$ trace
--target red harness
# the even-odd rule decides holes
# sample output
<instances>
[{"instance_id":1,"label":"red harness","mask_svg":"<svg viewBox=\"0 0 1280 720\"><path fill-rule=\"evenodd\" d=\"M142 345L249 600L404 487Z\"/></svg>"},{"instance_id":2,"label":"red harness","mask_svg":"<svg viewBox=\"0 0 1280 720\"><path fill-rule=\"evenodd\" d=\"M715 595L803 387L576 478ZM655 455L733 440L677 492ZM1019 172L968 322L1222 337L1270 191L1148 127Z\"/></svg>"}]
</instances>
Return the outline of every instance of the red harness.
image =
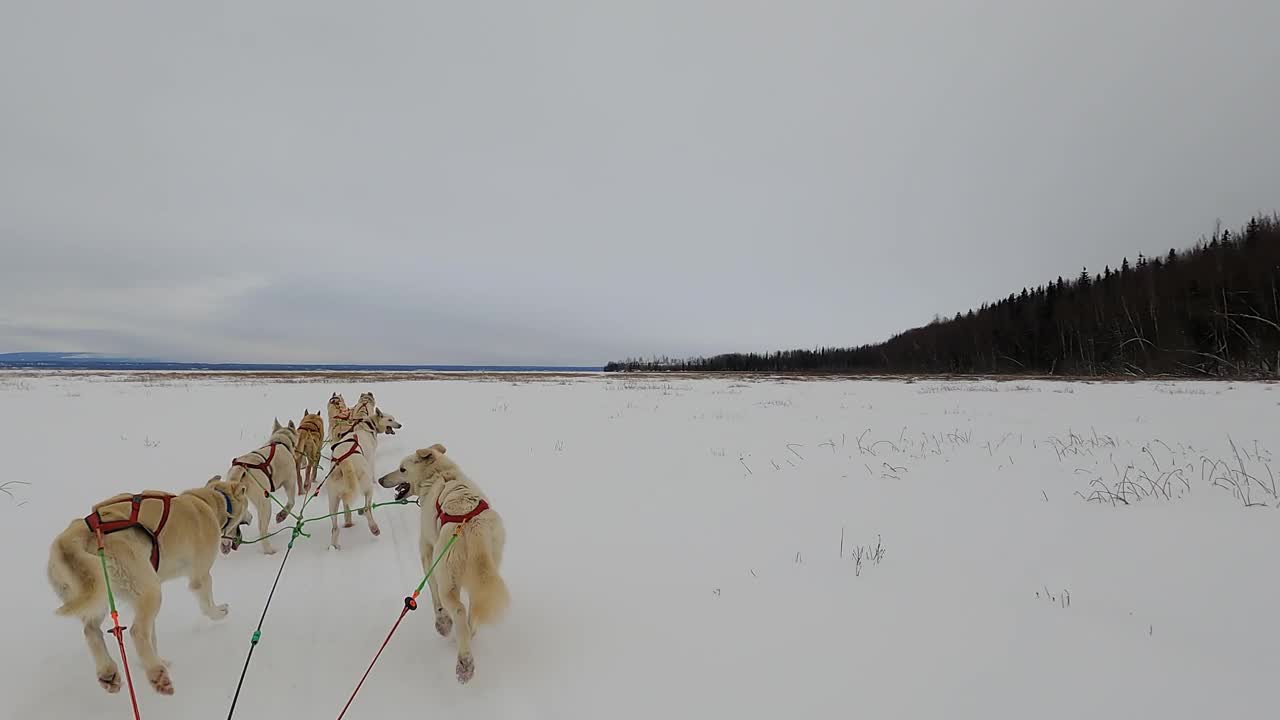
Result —
<instances>
[{"instance_id":1,"label":"red harness","mask_svg":"<svg viewBox=\"0 0 1280 720\"><path fill-rule=\"evenodd\" d=\"M367 425L371 433L376 433L376 429L368 419L364 418L356 422L349 431L351 437L345 437L331 443L331 455L335 454L338 445L346 443L352 443L352 447L339 457L335 457L332 462L332 467L336 467L345 460L355 454L363 454L358 438L358 434L356 428L362 425Z\"/></svg>"},{"instance_id":2,"label":"red harness","mask_svg":"<svg viewBox=\"0 0 1280 720\"><path fill-rule=\"evenodd\" d=\"M269 450L263 462L256 464L242 461L237 458L232 460L232 466L240 466L249 469L259 470L266 476L270 490L264 490L264 496L269 496L270 492L274 492L277 488L274 484L273 473L271 468L271 464L274 458L276 445L283 444L277 441L269 444ZM262 450L252 451L260 454Z\"/></svg>"},{"instance_id":3,"label":"red harness","mask_svg":"<svg viewBox=\"0 0 1280 720\"><path fill-rule=\"evenodd\" d=\"M160 563L160 548L157 535L165 528L170 511L171 501L174 495L157 493L145 493L132 495L130 518L104 522L98 509L83 518L91 532L105 536L105 535L135 527L141 529L150 537L152 544L150 561L154 569L158 572ZM138 520L142 501L148 499L160 500L163 504L162 517L153 532Z\"/></svg>"},{"instance_id":4,"label":"red harness","mask_svg":"<svg viewBox=\"0 0 1280 720\"><path fill-rule=\"evenodd\" d=\"M475 508L463 515L453 515L445 513L441 506L439 498L437 498L436 507L438 519L441 527L447 524L453 523L462 524L474 518L489 508L488 503L482 499Z\"/></svg>"},{"instance_id":5,"label":"red harness","mask_svg":"<svg viewBox=\"0 0 1280 720\"><path fill-rule=\"evenodd\" d=\"M335 457L331 465L335 467L348 458L355 454L363 454L358 441L358 435L353 432L350 437L338 440L331 444L331 454L335 453L338 446L345 443L352 443L352 447L339 457Z\"/></svg>"}]
</instances>

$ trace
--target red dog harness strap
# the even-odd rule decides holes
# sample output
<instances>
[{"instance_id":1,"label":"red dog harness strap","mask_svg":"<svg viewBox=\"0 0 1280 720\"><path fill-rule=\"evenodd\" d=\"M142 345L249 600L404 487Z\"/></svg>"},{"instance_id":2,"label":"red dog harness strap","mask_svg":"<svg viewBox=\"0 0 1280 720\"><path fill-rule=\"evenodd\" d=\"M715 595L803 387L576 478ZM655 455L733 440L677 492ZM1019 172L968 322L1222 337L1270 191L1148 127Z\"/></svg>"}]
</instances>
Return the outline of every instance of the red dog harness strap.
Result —
<instances>
[{"instance_id":1,"label":"red dog harness strap","mask_svg":"<svg viewBox=\"0 0 1280 720\"><path fill-rule=\"evenodd\" d=\"M478 503L476 507L464 515L453 515L445 513L442 508L438 497L436 502L437 516L441 526L452 523L462 524L474 518L489 508L488 503L483 499Z\"/></svg>"},{"instance_id":2,"label":"red dog harness strap","mask_svg":"<svg viewBox=\"0 0 1280 720\"><path fill-rule=\"evenodd\" d=\"M347 438L340 439L331 444L331 454L336 453L337 446L347 443L352 443L351 447L342 455L333 459L332 464L335 467L350 457L355 454L363 454L362 450L359 444L358 437L354 432Z\"/></svg>"},{"instance_id":3,"label":"red dog harness strap","mask_svg":"<svg viewBox=\"0 0 1280 720\"><path fill-rule=\"evenodd\" d=\"M160 563L160 547L157 538L166 525L170 512L173 495L165 493L143 493L130 496L119 496L95 506L94 511L83 518L90 531L96 534L105 535L135 527L147 533L153 543L150 561L154 569L158 572ZM158 500L162 502L161 516L153 528L140 520L143 500ZM131 503L130 512L127 518L112 520L104 520L101 513L108 506L120 504L127 501Z\"/></svg>"},{"instance_id":4,"label":"red dog harness strap","mask_svg":"<svg viewBox=\"0 0 1280 720\"><path fill-rule=\"evenodd\" d=\"M261 463L256 464L242 461L237 458L232 460L232 466L238 466L261 471L266 476L270 490L264 490L264 496L277 489L274 482L271 466L275 453L275 447L282 443L276 442L269 443L269 451L265 456L265 460ZM263 450L259 449L252 452L261 454Z\"/></svg>"}]
</instances>

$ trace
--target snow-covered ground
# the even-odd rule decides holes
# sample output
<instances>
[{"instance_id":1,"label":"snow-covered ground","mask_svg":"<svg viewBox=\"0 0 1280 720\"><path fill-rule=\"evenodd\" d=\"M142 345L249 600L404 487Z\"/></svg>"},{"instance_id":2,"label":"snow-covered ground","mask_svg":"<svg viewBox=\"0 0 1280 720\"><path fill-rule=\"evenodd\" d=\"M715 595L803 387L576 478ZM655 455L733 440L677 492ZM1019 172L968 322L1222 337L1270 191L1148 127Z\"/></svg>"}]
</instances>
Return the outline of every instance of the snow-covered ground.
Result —
<instances>
[{"instance_id":1,"label":"snow-covered ground","mask_svg":"<svg viewBox=\"0 0 1280 720\"><path fill-rule=\"evenodd\" d=\"M1273 718L1280 663L1280 513L1272 475L1280 392L1265 384L769 381L626 378L344 383L172 378L133 381L0 375L6 477L13 499L0 496L6 615L2 659L7 718L128 718L128 697L100 690L77 622L53 616L56 601L44 577L48 543L67 523L117 491L196 487L267 437L273 417L296 419L340 390L350 402L367 389L405 425L378 448L379 473L412 449L439 442L490 495L509 529L503 570L514 600L506 620L475 638L476 678L464 687L454 681L454 645L435 634L429 612L408 615L346 717L598 718L1195 718ZM416 506L382 509L378 539L361 522L343 533L343 551L326 550L327 524L293 549L236 711L239 718L335 717L419 578ZM182 581L168 583L158 626L159 652L172 662L173 698L138 687L143 718L225 718L250 639L283 553L268 557L246 545L214 565L215 597L232 609L220 624L204 619Z\"/></svg>"}]
</instances>

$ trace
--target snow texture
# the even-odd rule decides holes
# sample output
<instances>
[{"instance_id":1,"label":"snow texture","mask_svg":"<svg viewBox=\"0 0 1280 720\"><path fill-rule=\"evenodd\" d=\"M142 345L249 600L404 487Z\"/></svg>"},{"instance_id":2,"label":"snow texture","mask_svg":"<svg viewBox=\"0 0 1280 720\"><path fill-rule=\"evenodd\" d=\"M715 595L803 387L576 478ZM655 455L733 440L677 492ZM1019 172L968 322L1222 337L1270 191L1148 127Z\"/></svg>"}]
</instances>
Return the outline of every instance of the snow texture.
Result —
<instances>
[{"instance_id":1,"label":"snow texture","mask_svg":"<svg viewBox=\"0 0 1280 720\"><path fill-rule=\"evenodd\" d=\"M695 380L589 376L540 380L494 377L411 383L266 382L249 378L111 375L96 377L0 375L8 498L0 496L7 619L2 650L8 718L127 718L128 698L100 690L77 621L53 616L57 602L45 578L48 543L69 521L118 491L196 487L267 437L273 418L296 420L339 390L351 401L368 389L405 427L379 444L376 472L386 472L408 451L439 442L488 493L507 523L508 543L502 570L513 597L503 623L481 629L474 643L476 676L466 687L454 680L454 642L436 635L429 610L408 615L346 717L595 718L716 717L734 718L1245 718L1273 716L1280 630L1272 617L1280 600L1280 514L1272 476L1278 393L1269 384ZM381 537L371 537L362 521L343 531L343 551L326 550L327 521L298 543L284 572L239 702L237 718L335 718L420 577L416 506L380 509ZM218 559L213 571L216 601L231 605L226 621L206 620L182 580L168 582L157 627L159 652L171 662L176 696L160 697L140 680L142 718L225 718L252 632L283 554L266 557L251 545Z\"/></svg>"}]
</instances>

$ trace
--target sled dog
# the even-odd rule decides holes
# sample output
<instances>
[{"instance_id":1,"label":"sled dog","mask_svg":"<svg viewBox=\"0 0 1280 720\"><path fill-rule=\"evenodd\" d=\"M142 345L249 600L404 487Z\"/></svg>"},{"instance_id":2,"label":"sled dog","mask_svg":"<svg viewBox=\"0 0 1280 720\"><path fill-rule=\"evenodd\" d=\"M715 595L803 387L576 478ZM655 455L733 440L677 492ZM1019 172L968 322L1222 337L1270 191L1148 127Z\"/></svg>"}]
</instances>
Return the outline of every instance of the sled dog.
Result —
<instances>
[{"instance_id":1,"label":"sled dog","mask_svg":"<svg viewBox=\"0 0 1280 720\"><path fill-rule=\"evenodd\" d=\"M456 676L460 683L467 683L474 675L475 665L470 646L476 626L498 622L510 602L508 590L499 572L505 541L505 529L501 516L491 507L485 494L446 454L445 446L436 444L428 448L419 449L404 458L397 469L379 478L381 487L395 488L397 500L416 494L421 506L420 557L424 572L428 571L439 553L444 552L450 536L456 532L458 537L428 579L439 635L447 637L456 623L458 648ZM464 608L461 598L464 589L470 606Z\"/></svg>"},{"instance_id":2,"label":"sled dog","mask_svg":"<svg viewBox=\"0 0 1280 720\"><path fill-rule=\"evenodd\" d=\"M337 512L341 503L343 511L343 527L352 528L351 507L359 494L363 496L364 504L358 513L366 517L370 531L375 537L381 533L373 515L372 505L375 457L378 433L392 435L403 426L392 416L376 409L371 417L356 420L331 443L330 450L332 459L330 472L323 484L329 501L329 512L332 516L331 547L340 550Z\"/></svg>"},{"instance_id":3,"label":"sled dog","mask_svg":"<svg viewBox=\"0 0 1280 720\"><path fill-rule=\"evenodd\" d=\"M351 418L351 411L348 407L344 398L341 394L335 392L327 402L326 406L328 415L330 434L328 439L331 441L339 435L336 427L340 421L349 421Z\"/></svg>"},{"instance_id":4,"label":"sled dog","mask_svg":"<svg viewBox=\"0 0 1280 720\"><path fill-rule=\"evenodd\" d=\"M376 403L374 396L371 392L366 392L360 394L357 404L350 410L350 418L356 420L369 417L369 415L376 407Z\"/></svg>"},{"instance_id":5,"label":"sled dog","mask_svg":"<svg viewBox=\"0 0 1280 720\"><path fill-rule=\"evenodd\" d=\"M97 552L100 535L113 596L134 608L129 632L147 678L155 691L166 696L174 692L166 661L157 654L155 620L162 602L162 584L178 577L186 577L204 615L215 621L227 616L228 606L214 602L210 571L218 554L220 538L224 554L239 544L240 526L250 522L248 488L241 482L226 482L216 475L203 486L174 495L157 491L118 495L98 503L87 517L74 519L54 540L49 551L47 574L51 586L62 603L55 614L81 619L84 637L95 666L98 683L111 694L121 689L121 674L108 652L101 627L108 612L107 586Z\"/></svg>"},{"instance_id":6,"label":"sled dog","mask_svg":"<svg viewBox=\"0 0 1280 720\"><path fill-rule=\"evenodd\" d=\"M285 489L288 503L275 515L276 522L283 522L292 511L296 496L298 464L295 455L298 439L297 431L292 420L283 428L277 420L273 421L272 434L266 443L258 449L233 459L226 477L230 481L243 481L249 491L250 498L258 517L259 536L263 553L269 555L276 552L267 536L271 518L272 495L278 490Z\"/></svg>"},{"instance_id":7,"label":"sled dog","mask_svg":"<svg viewBox=\"0 0 1280 720\"><path fill-rule=\"evenodd\" d=\"M315 481L324 440L324 421L319 413L312 413L307 409L297 427L298 435L298 444L296 453L298 482L298 494L301 495L310 490Z\"/></svg>"}]
</instances>

